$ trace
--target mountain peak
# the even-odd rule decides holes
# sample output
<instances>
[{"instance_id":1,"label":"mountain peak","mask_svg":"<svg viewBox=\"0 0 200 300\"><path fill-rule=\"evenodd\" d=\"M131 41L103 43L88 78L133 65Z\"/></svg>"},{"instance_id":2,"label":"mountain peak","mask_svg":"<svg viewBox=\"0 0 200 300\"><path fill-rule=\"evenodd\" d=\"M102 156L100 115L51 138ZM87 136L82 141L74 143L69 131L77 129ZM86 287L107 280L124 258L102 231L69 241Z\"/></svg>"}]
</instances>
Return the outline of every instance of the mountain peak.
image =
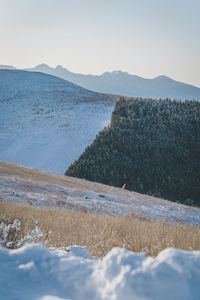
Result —
<instances>
[{"instance_id":1,"label":"mountain peak","mask_svg":"<svg viewBox=\"0 0 200 300\"><path fill-rule=\"evenodd\" d=\"M155 79L161 79L159 80L171 79L165 75L160 75L154 78Z\"/></svg>"},{"instance_id":2,"label":"mountain peak","mask_svg":"<svg viewBox=\"0 0 200 300\"><path fill-rule=\"evenodd\" d=\"M124 74L122 73L126 73L120 70L115 70L111 72L111 74L115 75Z\"/></svg>"},{"instance_id":3,"label":"mountain peak","mask_svg":"<svg viewBox=\"0 0 200 300\"><path fill-rule=\"evenodd\" d=\"M126 72L124 72L120 70L115 70L110 72L108 71L103 73L102 75L105 76L105 75L108 76L114 76L123 75L121 76L126 75L130 75Z\"/></svg>"},{"instance_id":4,"label":"mountain peak","mask_svg":"<svg viewBox=\"0 0 200 300\"><path fill-rule=\"evenodd\" d=\"M49 65L42 63L43 64L39 64L34 68L50 68Z\"/></svg>"},{"instance_id":5,"label":"mountain peak","mask_svg":"<svg viewBox=\"0 0 200 300\"><path fill-rule=\"evenodd\" d=\"M65 68L60 65L57 65L55 69L63 69Z\"/></svg>"},{"instance_id":6,"label":"mountain peak","mask_svg":"<svg viewBox=\"0 0 200 300\"><path fill-rule=\"evenodd\" d=\"M71 72L67 69L60 65L57 65L55 69L54 69L56 73L56 74L58 77L61 76L69 76L69 75Z\"/></svg>"},{"instance_id":7,"label":"mountain peak","mask_svg":"<svg viewBox=\"0 0 200 300\"><path fill-rule=\"evenodd\" d=\"M65 70L63 71L69 71L67 69L60 65L57 65L55 69L56 70L63 70L61 71Z\"/></svg>"}]
</instances>

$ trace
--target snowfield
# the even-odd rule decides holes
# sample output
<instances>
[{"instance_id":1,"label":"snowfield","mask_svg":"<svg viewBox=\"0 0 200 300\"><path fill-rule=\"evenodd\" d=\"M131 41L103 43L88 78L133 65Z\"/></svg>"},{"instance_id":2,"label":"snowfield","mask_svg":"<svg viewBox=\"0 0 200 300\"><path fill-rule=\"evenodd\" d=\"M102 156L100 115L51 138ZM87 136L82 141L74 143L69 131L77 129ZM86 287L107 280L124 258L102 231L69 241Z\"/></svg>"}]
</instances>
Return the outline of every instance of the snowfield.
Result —
<instances>
[{"instance_id":1,"label":"snowfield","mask_svg":"<svg viewBox=\"0 0 200 300\"><path fill-rule=\"evenodd\" d=\"M21 71L5 71L0 70L0 109L1 113L0 124L0 160L13 162L43 170L63 174L72 162L73 163L93 140L100 130L110 123L111 115L117 97L100 94L90 91L80 87L62 79L46 74Z\"/></svg>"},{"instance_id":2,"label":"snowfield","mask_svg":"<svg viewBox=\"0 0 200 300\"><path fill-rule=\"evenodd\" d=\"M7 250L1 247L0 252L0 299L5 300L65 300L69 299L78 300L143 300L147 299L156 300L196 300L200 299L200 251L189 252L177 250L173 248L169 248L160 252L156 258L147 257L143 254L139 254L119 248L112 249L102 260L85 256L88 250L83 247L70 247L70 249L51 250L39 245L29 245L17 250Z\"/></svg>"}]
</instances>

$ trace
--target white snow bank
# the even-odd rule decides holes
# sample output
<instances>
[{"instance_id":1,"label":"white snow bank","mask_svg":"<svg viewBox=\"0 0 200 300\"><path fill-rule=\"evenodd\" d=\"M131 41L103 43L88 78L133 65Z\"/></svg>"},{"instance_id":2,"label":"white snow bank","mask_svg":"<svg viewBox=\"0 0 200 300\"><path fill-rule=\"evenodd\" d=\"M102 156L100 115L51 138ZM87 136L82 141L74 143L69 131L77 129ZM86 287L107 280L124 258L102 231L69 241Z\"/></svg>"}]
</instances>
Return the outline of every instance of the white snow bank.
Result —
<instances>
[{"instance_id":1,"label":"white snow bank","mask_svg":"<svg viewBox=\"0 0 200 300\"><path fill-rule=\"evenodd\" d=\"M146 257L144 254L138 254L118 248L113 249L102 261L98 259L87 259L79 256L78 247L76 250L78 256L71 254L67 255L66 250L63 256L56 252L39 245L29 245L17 250L7 250L0 247L0 299L9 300L13 299L28 300L54 300L79 299L84 300L88 299L97 300L103 299L112 300L139 300L150 299L155 300L200 299L200 251L190 252L182 251L171 248L163 251L155 258Z\"/></svg>"}]
</instances>

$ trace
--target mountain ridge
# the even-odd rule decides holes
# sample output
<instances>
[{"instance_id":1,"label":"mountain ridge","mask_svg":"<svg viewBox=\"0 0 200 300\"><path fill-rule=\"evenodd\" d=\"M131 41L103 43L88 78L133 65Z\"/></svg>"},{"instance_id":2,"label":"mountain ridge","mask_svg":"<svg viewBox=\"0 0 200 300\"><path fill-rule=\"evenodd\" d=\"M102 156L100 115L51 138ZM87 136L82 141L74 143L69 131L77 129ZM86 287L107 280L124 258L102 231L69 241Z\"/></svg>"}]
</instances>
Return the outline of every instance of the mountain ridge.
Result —
<instances>
[{"instance_id":1,"label":"mountain ridge","mask_svg":"<svg viewBox=\"0 0 200 300\"><path fill-rule=\"evenodd\" d=\"M105 72L99 75L84 74L78 73L74 73L65 68L58 64L55 68L49 66L46 64L40 64L35 67L23 69L27 71L37 72L41 72L55 76L69 81L80 86L85 88L96 92L114 94L131 97L159 98L168 98L180 100L195 100L200 101L200 88L193 85L178 81L171 78L165 75L159 75L154 78L150 79L141 77L136 75L132 75L126 72L120 70L116 70L111 72Z\"/></svg>"}]
</instances>

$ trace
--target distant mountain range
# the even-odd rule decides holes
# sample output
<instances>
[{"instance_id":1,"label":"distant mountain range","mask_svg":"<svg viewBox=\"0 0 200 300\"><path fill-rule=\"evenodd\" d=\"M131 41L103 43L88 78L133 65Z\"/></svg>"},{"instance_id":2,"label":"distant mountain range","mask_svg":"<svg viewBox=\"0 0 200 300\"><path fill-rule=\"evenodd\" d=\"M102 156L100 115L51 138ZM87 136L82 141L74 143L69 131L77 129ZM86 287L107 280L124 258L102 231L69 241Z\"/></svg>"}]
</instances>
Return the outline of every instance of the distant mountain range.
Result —
<instances>
[{"instance_id":1,"label":"distant mountain range","mask_svg":"<svg viewBox=\"0 0 200 300\"><path fill-rule=\"evenodd\" d=\"M92 92L65 80L46 74L13 70L0 70L0 109L1 113L0 124L0 160L12 162L39 169L63 174L68 166L75 161L89 144L91 144L97 133L104 128L110 120L112 111L115 105L116 97L108 95Z\"/></svg>"},{"instance_id":2,"label":"distant mountain range","mask_svg":"<svg viewBox=\"0 0 200 300\"><path fill-rule=\"evenodd\" d=\"M56 76L69 81L83 87L97 92L104 93L108 93L127 96L158 98L184 99L195 100L200 101L200 88L184 83L176 81L166 76L162 75L152 79L145 79L141 77L135 75L131 75L126 72L119 71L107 72L100 75L85 75L71 72L59 65L55 69L45 64L41 64L33 68L25 69L28 71L36 72L40 72ZM7 69L16 69L11 66L0 66L0 68Z\"/></svg>"}]
</instances>

